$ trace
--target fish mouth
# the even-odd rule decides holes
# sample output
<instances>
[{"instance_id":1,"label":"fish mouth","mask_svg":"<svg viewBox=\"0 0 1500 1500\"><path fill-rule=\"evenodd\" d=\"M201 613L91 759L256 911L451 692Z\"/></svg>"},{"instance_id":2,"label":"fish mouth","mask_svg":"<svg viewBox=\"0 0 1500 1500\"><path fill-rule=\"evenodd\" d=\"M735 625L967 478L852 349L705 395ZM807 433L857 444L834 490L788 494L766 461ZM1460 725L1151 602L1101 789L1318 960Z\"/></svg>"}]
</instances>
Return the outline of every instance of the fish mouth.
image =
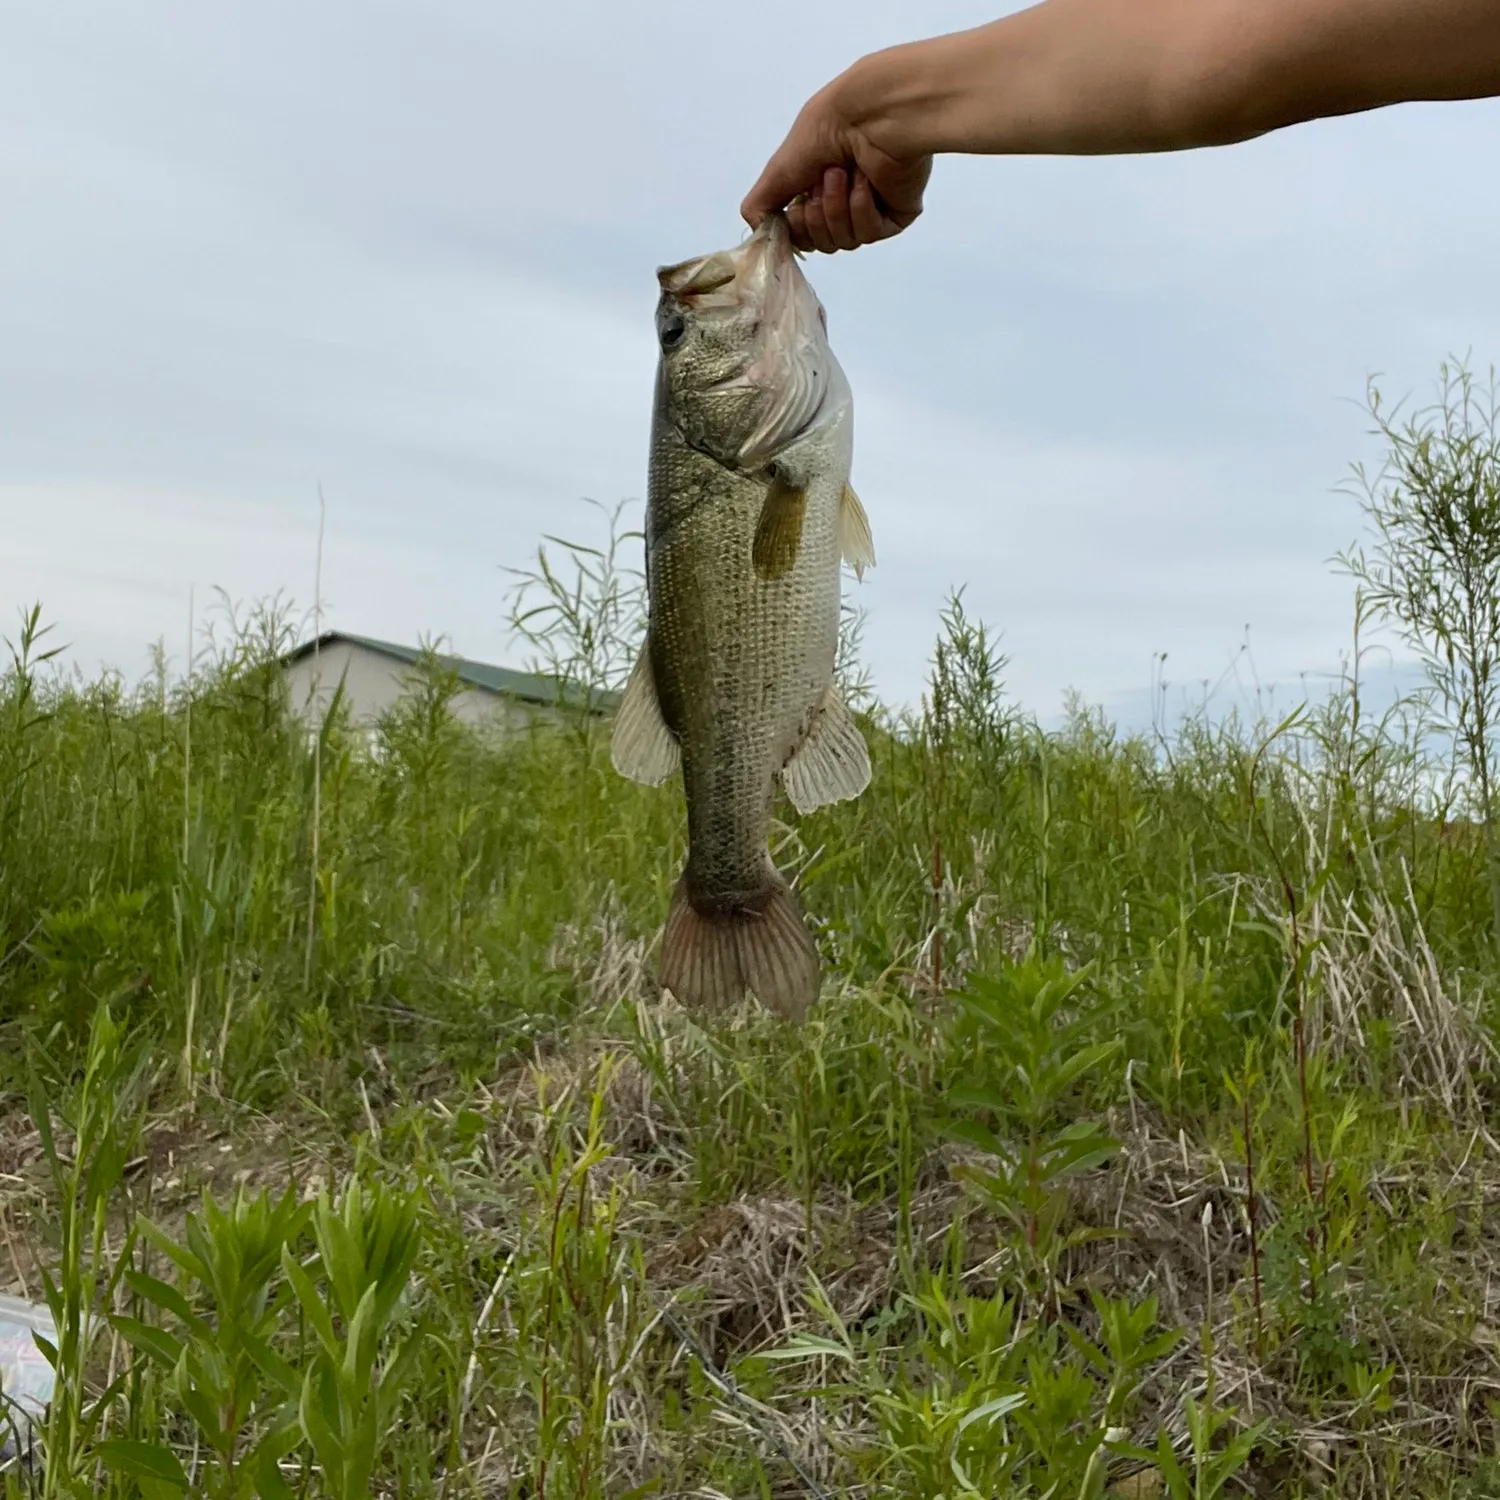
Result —
<instances>
[{"instance_id":1,"label":"fish mouth","mask_svg":"<svg viewBox=\"0 0 1500 1500\"><path fill-rule=\"evenodd\" d=\"M733 285L739 295L724 299L725 303L745 301L769 290L796 261L785 216L779 211L767 215L747 240L734 249L693 258L656 270L660 290L691 304Z\"/></svg>"}]
</instances>

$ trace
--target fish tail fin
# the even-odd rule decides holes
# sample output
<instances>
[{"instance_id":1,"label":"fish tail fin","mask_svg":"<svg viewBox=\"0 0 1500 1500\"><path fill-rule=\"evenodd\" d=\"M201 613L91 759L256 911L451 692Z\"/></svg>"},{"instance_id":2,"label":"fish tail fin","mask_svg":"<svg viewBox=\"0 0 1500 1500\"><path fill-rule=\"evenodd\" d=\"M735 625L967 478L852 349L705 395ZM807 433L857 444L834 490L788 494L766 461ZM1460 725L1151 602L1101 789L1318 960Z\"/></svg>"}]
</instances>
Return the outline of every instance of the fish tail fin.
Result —
<instances>
[{"instance_id":1,"label":"fish tail fin","mask_svg":"<svg viewBox=\"0 0 1500 1500\"><path fill-rule=\"evenodd\" d=\"M765 886L754 897L726 910L703 910L693 901L686 871L674 891L662 939L659 982L683 1004L693 1009L718 1010L735 1005L748 989L766 1007L786 1019L800 1022L818 998L821 976L816 944L795 893L768 859Z\"/></svg>"},{"instance_id":2,"label":"fish tail fin","mask_svg":"<svg viewBox=\"0 0 1500 1500\"><path fill-rule=\"evenodd\" d=\"M697 909L690 896L688 877L685 871L674 890L662 937L659 982L681 1003L693 1009L722 1010L734 1005L743 997L745 982L740 963L734 918L715 913L704 914Z\"/></svg>"},{"instance_id":3,"label":"fish tail fin","mask_svg":"<svg viewBox=\"0 0 1500 1500\"><path fill-rule=\"evenodd\" d=\"M818 999L822 979L817 946L798 897L768 857L764 897L757 910L741 915L737 929L739 960L746 985L762 1004L785 1019L800 1022Z\"/></svg>"}]
</instances>

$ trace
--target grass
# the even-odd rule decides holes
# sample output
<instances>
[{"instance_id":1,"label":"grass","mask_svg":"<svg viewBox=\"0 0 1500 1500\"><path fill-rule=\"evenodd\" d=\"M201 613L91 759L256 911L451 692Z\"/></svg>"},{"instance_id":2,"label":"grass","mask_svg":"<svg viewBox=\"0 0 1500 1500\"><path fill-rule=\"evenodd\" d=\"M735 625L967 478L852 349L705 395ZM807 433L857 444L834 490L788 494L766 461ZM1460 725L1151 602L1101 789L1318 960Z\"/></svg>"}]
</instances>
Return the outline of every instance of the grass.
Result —
<instances>
[{"instance_id":1,"label":"grass","mask_svg":"<svg viewBox=\"0 0 1500 1500\"><path fill-rule=\"evenodd\" d=\"M879 1495L930 1497L1492 1496L1500 1484L1500 1146L1491 1136L1497 955L1484 839L1433 790L1448 785L1419 717L1370 718L1354 684L1281 725L1184 723L1168 741L1124 737L1083 709L1046 734L1008 703L991 639L955 598L945 613L923 712L902 718L864 700L875 781L858 802L775 824L775 851L817 917L829 974L822 1004L801 1030L760 1014L687 1015L653 986L652 944L685 849L680 794L627 785L610 770L604 732L567 724L492 743L445 712L454 685L433 665L371 741L334 714L314 747L282 703L275 660L291 629L275 605L230 622L185 681L69 678L28 616L0 693L0 1281L54 1309L58 1387L31 1462L5 1474L13 1495L544 1497ZM614 670L633 628L611 549L527 620L566 668L600 598L610 637L583 642L595 676Z\"/></svg>"}]
</instances>

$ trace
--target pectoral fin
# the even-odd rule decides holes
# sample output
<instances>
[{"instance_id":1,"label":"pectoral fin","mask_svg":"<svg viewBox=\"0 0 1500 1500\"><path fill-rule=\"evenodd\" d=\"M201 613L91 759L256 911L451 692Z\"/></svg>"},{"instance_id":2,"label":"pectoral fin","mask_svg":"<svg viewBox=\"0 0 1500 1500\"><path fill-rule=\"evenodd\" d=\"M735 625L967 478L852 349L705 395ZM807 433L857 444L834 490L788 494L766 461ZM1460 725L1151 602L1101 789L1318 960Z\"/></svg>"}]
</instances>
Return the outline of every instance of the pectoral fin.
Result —
<instances>
[{"instance_id":1,"label":"pectoral fin","mask_svg":"<svg viewBox=\"0 0 1500 1500\"><path fill-rule=\"evenodd\" d=\"M611 741L611 760L616 770L624 777L648 785L659 785L676 769L680 761L680 747L663 716L656 690L648 642L643 646L627 684L613 727Z\"/></svg>"},{"instance_id":2,"label":"pectoral fin","mask_svg":"<svg viewBox=\"0 0 1500 1500\"><path fill-rule=\"evenodd\" d=\"M842 491L838 515L838 534L843 560L853 568L857 577L861 579L865 568L875 565L875 554L869 520L859 498L847 482Z\"/></svg>"},{"instance_id":3,"label":"pectoral fin","mask_svg":"<svg viewBox=\"0 0 1500 1500\"><path fill-rule=\"evenodd\" d=\"M806 506L805 491L789 486L779 475L773 478L765 499L752 546L752 559L757 577L769 581L784 577L794 567L800 547Z\"/></svg>"},{"instance_id":4,"label":"pectoral fin","mask_svg":"<svg viewBox=\"0 0 1500 1500\"><path fill-rule=\"evenodd\" d=\"M780 773L784 787L797 812L806 814L821 806L859 796L871 781L871 769L866 742L835 687L828 687L807 736Z\"/></svg>"}]
</instances>

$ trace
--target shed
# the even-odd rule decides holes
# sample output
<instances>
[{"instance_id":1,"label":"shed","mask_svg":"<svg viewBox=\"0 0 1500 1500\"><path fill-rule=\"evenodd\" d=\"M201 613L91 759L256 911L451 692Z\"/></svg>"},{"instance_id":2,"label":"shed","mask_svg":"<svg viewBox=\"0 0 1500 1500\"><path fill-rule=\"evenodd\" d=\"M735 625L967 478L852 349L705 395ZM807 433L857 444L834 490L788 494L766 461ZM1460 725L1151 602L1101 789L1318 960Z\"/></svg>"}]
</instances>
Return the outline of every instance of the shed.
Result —
<instances>
[{"instance_id":1,"label":"shed","mask_svg":"<svg viewBox=\"0 0 1500 1500\"><path fill-rule=\"evenodd\" d=\"M311 725L319 723L336 689L342 682L351 723L370 728L412 688L424 653L419 649L345 632L329 631L294 648L281 658L291 709ZM458 680L459 687L449 706L459 722L510 729L523 727L544 719L557 720L583 709L600 716L617 706L618 693L595 693L592 703L578 685L452 655L434 653L433 660Z\"/></svg>"}]
</instances>

